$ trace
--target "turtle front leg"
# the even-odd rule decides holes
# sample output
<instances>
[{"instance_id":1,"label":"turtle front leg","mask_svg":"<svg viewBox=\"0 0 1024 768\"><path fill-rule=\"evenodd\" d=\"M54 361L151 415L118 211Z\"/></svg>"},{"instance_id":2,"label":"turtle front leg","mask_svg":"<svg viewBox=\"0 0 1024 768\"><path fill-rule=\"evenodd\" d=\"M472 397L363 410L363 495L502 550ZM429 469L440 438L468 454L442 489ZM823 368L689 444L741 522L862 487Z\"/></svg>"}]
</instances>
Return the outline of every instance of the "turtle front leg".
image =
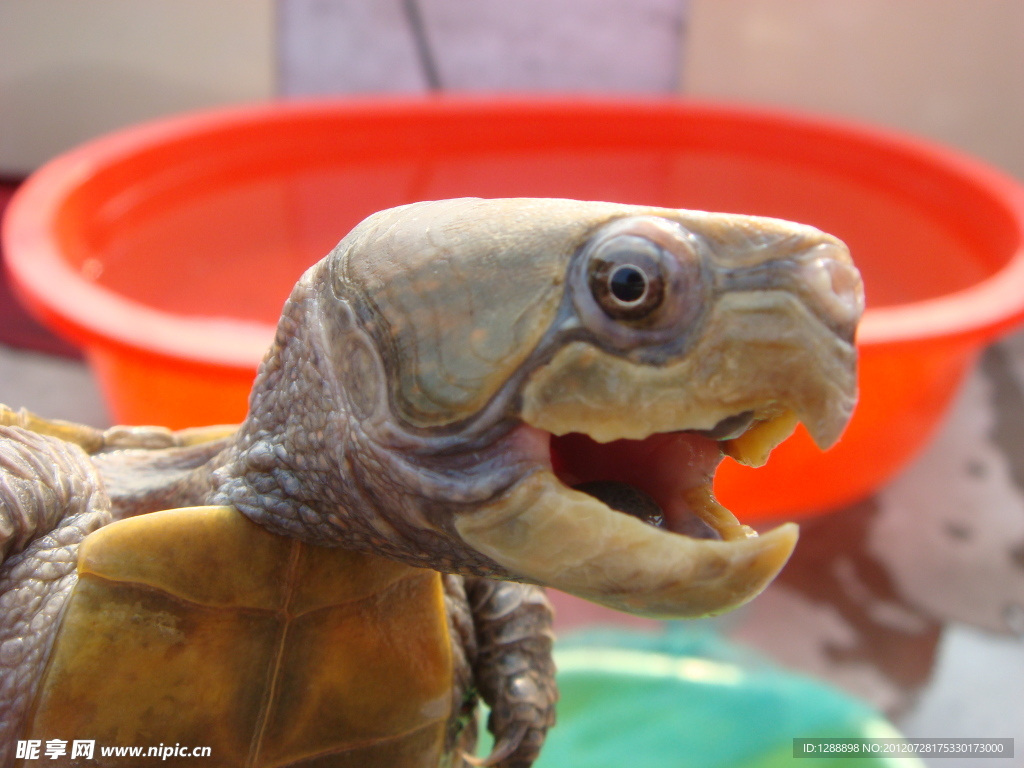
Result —
<instances>
[{"instance_id":1,"label":"turtle front leg","mask_svg":"<svg viewBox=\"0 0 1024 768\"><path fill-rule=\"evenodd\" d=\"M543 589L537 586L472 577L465 577L465 588L476 631L477 650L474 668L477 689L491 710L488 728L496 740L491 756L482 761L469 760L475 765L498 766L502 768L529 768L538 756L548 730L555 722L555 704L558 698L552 654L553 636L552 629L553 611Z\"/></svg>"},{"instance_id":2,"label":"turtle front leg","mask_svg":"<svg viewBox=\"0 0 1024 768\"><path fill-rule=\"evenodd\" d=\"M8 765L47 658L65 601L77 581L76 563L79 543L91 532L110 522L109 501L94 466L79 446L16 427L0 426L0 613L0 766Z\"/></svg>"}]
</instances>

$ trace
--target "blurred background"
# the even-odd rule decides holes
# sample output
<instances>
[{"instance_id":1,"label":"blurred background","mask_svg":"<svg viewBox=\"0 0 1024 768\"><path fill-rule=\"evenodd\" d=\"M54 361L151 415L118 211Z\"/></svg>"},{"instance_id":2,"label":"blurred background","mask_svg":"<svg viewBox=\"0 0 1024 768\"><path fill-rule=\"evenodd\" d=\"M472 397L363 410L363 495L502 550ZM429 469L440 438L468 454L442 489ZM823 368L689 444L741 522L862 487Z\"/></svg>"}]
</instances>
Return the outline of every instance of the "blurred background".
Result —
<instances>
[{"instance_id":1,"label":"blurred background","mask_svg":"<svg viewBox=\"0 0 1024 768\"><path fill-rule=\"evenodd\" d=\"M22 179L58 153L108 131L162 115L239 102L313 97L450 92L580 93L695 98L787 108L901 129L958 147L1024 180L1024 1L1013 0L521 0L0 0L0 210ZM937 437L908 470L869 500L805 523L800 549L780 581L749 607L714 622L716 631L787 668L825 680L887 714L907 734L929 737L1017 737L1017 750L1024 750L1024 371L1024 336L1015 335L987 350ZM48 333L20 308L5 281L0 281L0 402L102 427L110 420L91 375L74 347ZM624 619L558 595L561 632L601 622L625 623L652 634L665 631L658 623ZM945 759L939 766L974 765L971 759ZM1022 757L991 763L1024 765Z\"/></svg>"}]
</instances>

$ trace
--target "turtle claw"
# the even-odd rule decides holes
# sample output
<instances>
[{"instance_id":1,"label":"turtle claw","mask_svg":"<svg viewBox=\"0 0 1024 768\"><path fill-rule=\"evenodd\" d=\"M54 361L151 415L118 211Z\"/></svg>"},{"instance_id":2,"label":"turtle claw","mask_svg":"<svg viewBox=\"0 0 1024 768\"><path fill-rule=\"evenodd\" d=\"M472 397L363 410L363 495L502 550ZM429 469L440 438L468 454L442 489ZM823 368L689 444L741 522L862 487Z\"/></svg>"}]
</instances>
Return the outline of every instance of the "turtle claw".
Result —
<instances>
[{"instance_id":1,"label":"turtle claw","mask_svg":"<svg viewBox=\"0 0 1024 768\"><path fill-rule=\"evenodd\" d=\"M494 746L487 758L480 758L472 755L464 754L463 757L465 761L475 768L491 768L498 765L514 754L519 748L529 728L528 724L520 722L513 725L509 732L505 733Z\"/></svg>"}]
</instances>

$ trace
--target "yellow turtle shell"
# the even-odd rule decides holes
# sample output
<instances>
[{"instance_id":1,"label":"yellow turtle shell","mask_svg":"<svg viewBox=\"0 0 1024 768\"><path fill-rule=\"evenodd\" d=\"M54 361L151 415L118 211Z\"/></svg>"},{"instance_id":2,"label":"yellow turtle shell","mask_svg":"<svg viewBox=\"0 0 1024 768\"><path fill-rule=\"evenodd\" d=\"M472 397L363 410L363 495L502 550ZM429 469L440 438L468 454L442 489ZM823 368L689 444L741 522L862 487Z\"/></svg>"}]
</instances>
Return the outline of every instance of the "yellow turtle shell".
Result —
<instances>
[{"instance_id":1,"label":"yellow turtle shell","mask_svg":"<svg viewBox=\"0 0 1024 768\"><path fill-rule=\"evenodd\" d=\"M268 533L231 507L195 507L154 513L117 522L88 537L79 551L79 580L70 599L23 739L95 740L94 764L126 765L125 757L102 757L103 746L162 746L211 747L203 766L403 767L439 765L452 706L452 657L439 574L381 558L338 549L311 546ZM196 765L196 757L170 758L161 763Z\"/></svg>"}]
</instances>

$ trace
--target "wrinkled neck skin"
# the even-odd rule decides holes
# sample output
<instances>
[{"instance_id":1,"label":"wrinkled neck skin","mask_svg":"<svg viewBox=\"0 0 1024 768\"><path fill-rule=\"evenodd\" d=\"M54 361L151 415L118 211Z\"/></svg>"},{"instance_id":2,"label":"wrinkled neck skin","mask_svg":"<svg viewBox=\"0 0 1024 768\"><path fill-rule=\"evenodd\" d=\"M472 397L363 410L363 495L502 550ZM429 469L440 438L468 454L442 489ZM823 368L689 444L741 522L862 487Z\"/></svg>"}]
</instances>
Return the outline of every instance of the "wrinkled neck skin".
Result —
<instances>
[{"instance_id":1,"label":"wrinkled neck skin","mask_svg":"<svg viewBox=\"0 0 1024 768\"><path fill-rule=\"evenodd\" d=\"M365 329L347 303L330 295L330 281L320 278L321 264L305 273L284 308L275 341L261 365L250 399L250 410L232 448L222 455L212 476L212 502L232 504L253 521L271 531L316 545L337 546L391 557L409 564L450 572L510 579L515 576L463 543L454 529L455 512L472 509L501 493L536 467L536 450L506 419L450 435L438 430L428 434L398 425L391 414L386 373Z\"/></svg>"}]
</instances>

